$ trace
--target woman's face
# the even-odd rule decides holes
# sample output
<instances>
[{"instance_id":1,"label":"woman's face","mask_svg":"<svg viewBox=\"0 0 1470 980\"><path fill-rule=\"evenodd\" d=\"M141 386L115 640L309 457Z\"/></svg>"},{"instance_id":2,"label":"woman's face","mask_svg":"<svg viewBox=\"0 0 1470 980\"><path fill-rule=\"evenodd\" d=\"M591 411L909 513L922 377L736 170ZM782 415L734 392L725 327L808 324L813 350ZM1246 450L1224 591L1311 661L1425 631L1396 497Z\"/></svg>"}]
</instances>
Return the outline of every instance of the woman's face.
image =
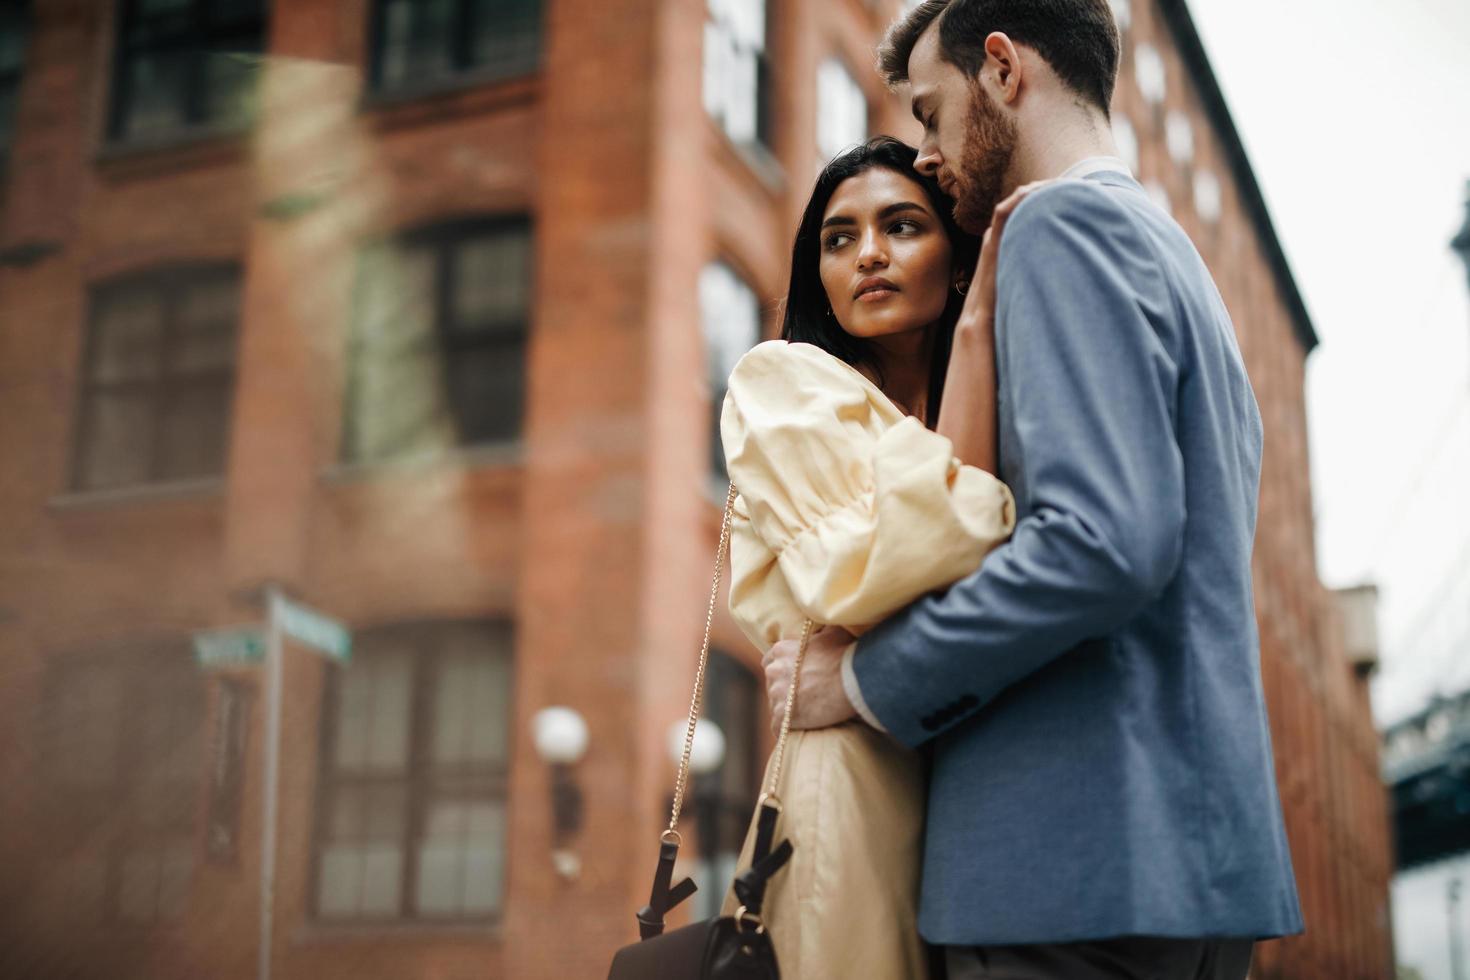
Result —
<instances>
[{"instance_id":1,"label":"woman's face","mask_svg":"<svg viewBox=\"0 0 1470 980\"><path fill-rule=\"evenodd\" d=\"M835 189L824 214L820 237L820 276L836 320L847 333L861 338L877 338L925 328L941 317L952 281L952 248L942 223L917 182L890 169L874 167L844 181Z\"/></svg>"}]
</instances>

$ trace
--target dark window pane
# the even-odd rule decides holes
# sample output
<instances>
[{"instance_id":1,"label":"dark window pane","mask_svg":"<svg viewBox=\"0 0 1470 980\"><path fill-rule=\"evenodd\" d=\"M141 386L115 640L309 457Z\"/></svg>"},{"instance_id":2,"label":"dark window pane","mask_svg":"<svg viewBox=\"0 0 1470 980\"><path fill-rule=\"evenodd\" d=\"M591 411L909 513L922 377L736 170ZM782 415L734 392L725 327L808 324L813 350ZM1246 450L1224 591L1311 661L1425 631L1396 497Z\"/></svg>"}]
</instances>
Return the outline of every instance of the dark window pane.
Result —
<instances>
[{"instance_id":1,"label":"dark window pane","mask_svg":"<svg viewBox=\"0 0 1470 980\"><path fill-rule=\"evenodd\" d=\"M209 0L209 19L213 25L235 25L259 21L265 14L266 0Z\"/></svg>"},{"instance_id":2,"label":"dark window pane","mask_svg":"<svg viewBox=\"0 0 1470 980\"><path fill-rule=\"evenodd\" d=\"M151 392L143 394L99 391L92 394L84 406L82 424L85 441L80 468L80 484L83 489L101 489L147 482L151 473L153 397Z\"/></svg>"},{"instance_id":3,"label":"dark window pane","mask_svg":"<svg viewBox=\"0 0 1470 980\"><path fill-rule=\"evenodd\" d=\"M531 283L531 245L529 228L515 231L470 238L455 247L454 295L451 299L453 320L457 331L471 331L507 325L518 328L528 312Z\"/></svg>"},{"instance_id":4,"label":"dark window pane","mask_svg":"<svg viewBox=\"0 0 1470 980\"><path fill-rule=\"evenodd\" d=\"M0 80L0 154L7 152L12 143L13 137L17 96L17 84L12 80Z\"/></svg>"},{"instance_id":5,"label":"dark window pane","mask_svg":"<svg viewBox=\"0 0 1470 980\"><path fill-rule=\"evenodd\" d=\"M454 352L447 367L451 400L461 445L471 445L514 440L521 432L525 395L525 342L506 341L480 348Z\"/></svg>"},{"instance_id":6,"label":"dark window pane","mask_svg":"<svg viewBox=\"0 0 1470 980\"><path fill-rule=\"evenodd\" d=\"M120 129L127 138L141 138L170 133L182 128L186 122L185 107L189 54L177 51L139 56L130 62L127 69L127 89L129 96Z\"/></svg>"},{"instance_id":7,"label":"dark window pane","mask_svg":"<svg viewBox=\"0 0 1470 980\"><path fill-rule=\"evenodd\" d=\"M137 7L139 15L144 18L183 12L187 12L194 4L196 0L137 0Z\"/></svg>"},{"instance_id":8,"label":"dark window pane","mask_svg":"<svg viewBox=\"0 0 1470 980\"><path fill-rule=\"evenodd\" d=\"M428 81L449 74L454 68L452 53L455 25L456 3L452 0L390 0L382 6L382 45L381 82L385 87L394 88L411 82Z\"/></svg>"},{"instance_id":9,"label":"dark window pane","mask_svg":"<svg viewBox=\"0 0 1470 980\"><path fill-rule=\"evenodd\" d=\"M170 392L165 396L163 413L160 420L158 476L165 480L198 478L221 474L224 470L231 391L218 385L192 386Z\"/></svg>"},{"instance_id":10,"label":"dark window pane","mask_svg":"<svg viewBox=\"0 0 1470 980\"><path fill-rule=\"evenodd\" d=\"M510 74L535 69L539 59L541 12L541 0L471 0L474 8L472 14L474 29L471 50L471 61L476 65Z\"/></svg>"}]
</instances>

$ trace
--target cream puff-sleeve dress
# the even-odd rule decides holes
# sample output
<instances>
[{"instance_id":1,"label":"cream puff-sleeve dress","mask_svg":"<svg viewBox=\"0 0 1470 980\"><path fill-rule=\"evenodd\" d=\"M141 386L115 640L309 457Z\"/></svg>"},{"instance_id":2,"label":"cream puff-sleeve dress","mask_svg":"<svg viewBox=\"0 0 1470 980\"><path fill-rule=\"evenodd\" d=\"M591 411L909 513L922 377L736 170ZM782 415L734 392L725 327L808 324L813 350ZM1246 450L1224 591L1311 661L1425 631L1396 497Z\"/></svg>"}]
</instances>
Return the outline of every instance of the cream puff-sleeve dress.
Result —
<instances>
[{"instance_id":1,"label":"cream puff-sleeve dress","mask_svg":"<svg viewBox=\"0 0 1470 980\"><path fill-rule=\"evenodd\" d=\"M762 651L780 639L799 637L806 618L860 633L926 592L941 588L976 570L989 552L1008 537L1015 523L1012 494L995 476L957 461L950 441L904 413L859 371L813 345L770 340L747 352L730 377L720 425L729 473L738 495L732 511L730 609L741 630ZM791 733L778 793L784 808L776 839L791 838L794 855L768 886L764 915L786 980L904 979L928 975L916 921L925 793L918 756L860 721L829 729ZM739 864L747 868L753 844L753 826ZM738 905L731 892L725 902L727 915Z\"/></svg>"}]
</instances>

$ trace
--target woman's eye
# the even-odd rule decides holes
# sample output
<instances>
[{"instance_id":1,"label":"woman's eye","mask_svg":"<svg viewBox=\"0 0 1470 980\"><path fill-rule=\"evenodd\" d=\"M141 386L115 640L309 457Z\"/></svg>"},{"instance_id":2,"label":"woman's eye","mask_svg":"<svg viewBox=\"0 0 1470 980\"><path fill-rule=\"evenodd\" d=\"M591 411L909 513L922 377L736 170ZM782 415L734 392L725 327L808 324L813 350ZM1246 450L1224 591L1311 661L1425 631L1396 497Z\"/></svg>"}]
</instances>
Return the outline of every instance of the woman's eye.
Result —
<instances>
[{"instance_id":1,"label":"woman's eye","mask_svg":"<svg viewBox=\"0 0 1470 980\"><path fill-rule=\"evenodd\" d=\"M890 231L905 234L909 234L914 233L920 230L918 224L911 220L902 220L891 226Z\"/></svg>"},{"instance_id":2,"label":"woman's eye","mask_svg":"<svg viewBox=\"0 0 1470 980\"><path fill-rule=\"evenodd\" d=\"M827 237L824 241L824 246L828 251L838 249L847 242L851 236L839 233Z\"/></svg>"}]
</instances>

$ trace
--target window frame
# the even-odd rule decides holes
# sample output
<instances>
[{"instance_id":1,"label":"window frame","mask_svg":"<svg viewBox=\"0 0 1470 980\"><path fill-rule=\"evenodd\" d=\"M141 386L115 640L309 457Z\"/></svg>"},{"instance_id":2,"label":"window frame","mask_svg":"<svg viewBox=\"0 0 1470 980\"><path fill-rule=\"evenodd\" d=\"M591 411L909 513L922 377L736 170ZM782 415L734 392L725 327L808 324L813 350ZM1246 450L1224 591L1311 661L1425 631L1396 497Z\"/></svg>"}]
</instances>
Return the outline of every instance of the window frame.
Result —
<instances>
[{"instance_id":1,"label":"window frame","mask_svg":"<svg viewBox=\"0 0 1470 980\"><path fill-rule=\"evenodd\" d=\"M705 115L721 133L735 145L747 149L754 146L767 153L774 152L774 135L773 116L774 88L772 76L771 38L772 8L778 0L762 0L762 26L760 47L753 52L755 89L751 96L754 103L754 132L750 140L732 133L724 114L717 115L711 112L707 104L708 94L704 89L705 81L701 79L701 101L704 105ZM724 32L727 26L716 19L710 4L718 0L706 0L703 23L707 31L711 25ZM709 48L702 35L701 40L701 59L709 59Z\"/></svg>"},{"instance_id":2,"label":"window frame","mask_svg":"<svg viewBox=\"0 0 1470 980\"><path fill-rule=\"evenodd\" d=\"M9 118L0 118L0 168L5 166L14 147L18 128L20 96L26 65L26 58L33 25L32 0L16 0L10 5L14 11L16 31L19 36L19 56L16 66L9 70L0 70L0 92L9 90L12 100Z\"/></svg>"},{"instance_id":3,"label":"window frame","mask_svg":"<svg viewBox=\"0 0 1470 980\"><path fill-rule=\"evenodd\" d=\"M331 672L323 689L318 737L317 778L313 801L307 915L312 924L325 928L374 928L389 926L433 929L438 927L497 926L504 920L513 849L510 842L511 778L515 752L515 718L506 718L506 754L503 769L479 774L434 774L431 751L434 687L446 655L445 637L466 626L481 627L503 641L496 653L506 661L508 701L514 714L516 673L516 630L511 619L494 618L467 620L428 620L393 624L359 632L354 652L355 663L375 639L394 640L419 637L419 644L407 656L411 666L407 751L402 775L340 774L335 771L343 684L339 671ZM329 825L340 788L373 785L402 785L405 789L405 811L401 838L400 875L396 909L391 916L354 915L337 917L322 915L322 865L326 847L331 843ZM502 856L501 904L485 915L425 915L411 911L417 901L417 861L424 846L428 812L432 804L443 801L500 801L507 816L507 833ZM468 792L460 785L475 778L485 781Z\"/></svg>"},{"instance_id":4,"label":"window frame","mask_svg":"<svg viewBox=\"0 0 1470 980\"><path fill-rule=\"evenodd\" d=\"M74 407L75 415L67 485L70 491L81 494L118 492L175 483L222 479L227 469L233 426L233 406L239 374L238 352L243 302L235 309L232 340L235 348L229 368L182 371L169 369L169 356L179 338L188 334L180 316L180 304L190 288L215 280L233 280L243 301L244 270L238 262L181 264L112 278L94 285L88 291L86 317ZM91 399L97 392L147 392L149 399L150 439L147 475L138 481L95 486L82 482L93 432L89 422ZM226 405L220 470L216 473L179 478L162 475L162 432L171 400L185 391L220 386ZM100 319L109 302L136 292L156 293L161 310L161 325L157 350L156 373L153 379L99 382L93 377L101 344Z\"/></svg>"},{"instance_id":5,"label":"window frame","mask_svg":"<svg viewBox=\"0 0 1470 980\"><path fill-rule=\"evenodd\" d=\"M90 837L102 842L98 850L104 866L103 888L98 900L100 917L80 924L122 931L150 932L183 928L188 918L187 908L175 917L162 914L156 894L152 916L145 921L128 918L121 912L123 867L128 857L146 849L166 846L169 842L188 840L191 860L187 889L192 890L202 865L199 843L203 793L205 789L209 712L207 679L198 671L186 643L171 637L152 644L132 643L120 650L63 656L50 665L44 683L47 704L57 704L61 692L79 675L117 664L114 687L118 691L119 723L114 726L109 777L104 787L81 789L66 786L57 776L66 769L67 753L58 743L59 731L42 727L38 760L43 769L37 781L46 788L40 808L52 846L68 850L76 841ZM167 689L171 694L186 691L192 694L195 755L192 780L179 784L192 794L187 825L181 819L172 836L158 832L135 813L140 774L147 771L146 741L127 708L149 702L160 669L168 669Z\"/></svg>"},{"instance_id":6,"label":"window frame","mask_svg":"<svg viewBox=\"0 0 1470 980\"><path fill-rule=\"evenodd\" d=\"M452 316L457 263L451 259L455 249L470 239L524 231L527 253L526 305L515 343L520 348L523 384L514 435L458 442L435 455L515 448L524 443L529 391L528 376L530 346L536 306L536 223L529 211L494 215L456 218L422 225L377 239L366 248L408 249L429 248L434 253L432 334L438 353L443 357L513 346L507 329L474 332ZM364 351L358 300L353 301L345 363L344 403L338 457L339 466L356 467L389 465L421 456L421 450L371 458L358 452L359 435L357 366ZM457 404L444 376L446 406L457 420ZM363 251L359 251L356 289L360 289Z\"/></svg>"},{"instance_id":7,"label":"window frame","mask_svg":"<svg viewBox=\"0 0 1470 980\"><path fill-rule=\"evenodd\" d=\"M501 69L492 64L473 63L471 49L476 23L474 0L453 0L455 7L453 19L455 28L450 37L450 70L437 77L412 79L399 84L384 84L383 73L387 41L387 7L394 0L368 0L367 73L367 89L371 96L390 99L396 96L410 97L441 90L471 87L478 84L515 80L538 74L543 64L546 34L546 0L537 0L536 28L528 43L535 50L527 65L513 64L509 69Z\"/></svg>"},{"instance_id":8,"label":"window frame","mask_svg":"<svg viewBox=\"0 0 1470 980\"><path fill-rule=\"evenodd\" d=\"M212 0L189 0L187 14L155 15L157 24L166 23L172 16L183 23L173 29L154 27L164 36L139 39L130 37L131 32L145 30L140 7L143 0L118 0L112 40L113 48L105 137L106 143L117 146L146 145L190 136L240 132L250 125L248 117L243 121L212 120L205 114L207 55L215 52L240 51L264 56L268 52L271 0L259 0L259 13L236 23L212 21ZM128 70L139 58L170 53L181 54L188 59L175 92L183 118L181 124L165 132L131 135L125 131L133 96ZM225 46L248 37L254 42L239 48Z\"/></svg>"}]
</instances>

